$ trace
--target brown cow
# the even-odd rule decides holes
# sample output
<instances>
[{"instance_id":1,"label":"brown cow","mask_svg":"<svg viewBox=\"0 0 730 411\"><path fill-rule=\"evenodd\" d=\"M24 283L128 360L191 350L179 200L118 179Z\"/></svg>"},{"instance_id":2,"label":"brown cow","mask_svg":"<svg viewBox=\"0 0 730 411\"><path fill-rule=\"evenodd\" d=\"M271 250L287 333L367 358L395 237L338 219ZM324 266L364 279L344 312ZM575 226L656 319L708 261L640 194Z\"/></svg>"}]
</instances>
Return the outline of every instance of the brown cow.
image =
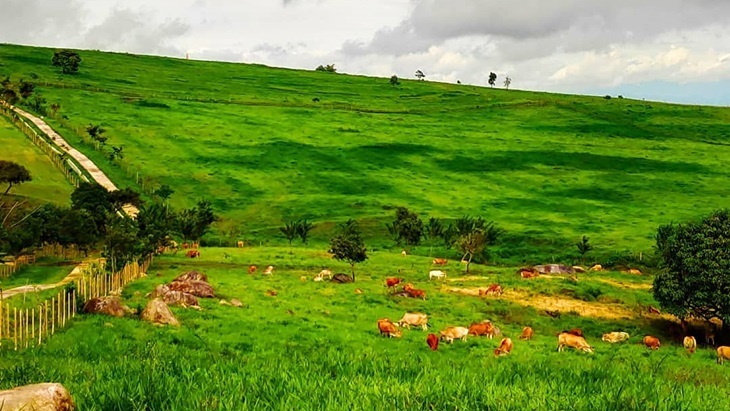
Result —
<instances>
[{"instance_id":1,"label":"brown cow","mask_svg":"<svg viewBox=\"0 0 730 411\"><path fill-rule=\"evenodd\" d=\"M658 338L651 336L648 335L643 338L643 344L648 348L652 350L656 350L659 349L660 345L660 341Z\"/></svg>"},{"instance_id":2,"label":"brown cow","mask_svg":"<svg viewBox=\"0 0 730 411\"><path fill-rule=\"evenodd\" d=\"M398 338L402 335L401 331L397 328L395 324L388 319L384 318L377 321L378 328L381 336L385 336L391 338L393 337Z\"/></svg>"},{"instance_id":3,"label":"brown cow","mask_svg":"<svg viewBox=\"0 0 730 411\"><path fill-rule=\"evenodd\" d=\"M427 336L427 340L426 341L431 350L435 351L438 349L439 339L435 334L432 333Z\"/></svg>"},{"instance_id":4,"label":"brown cow","mask_svg":"<svg viewBox=\"0 0 730 411\"><path fill-rule=\"evenodd\" d=\"M511 339L509 338L503 338L500 343L499 347L494 351L495 356L501 356L508 355L511 351L513 347L513 343Z\"/></svg>"},{"instance_id":5,"label":"brown cow","mask_svg":"<svg viewBox=\"0 0 730 411\"><path fill-rule=\"evenodd\" d=\"M256 272L257 270L257 266L255 265L250 265L248 269L248 274L252 274Z\"/></svg>"},{"instance_id":6,"label":"brown cow","mask_svg":"<svg viewBox=\"0 0 730 411\"><path fill-rule=\"evenodd\" d=\"M473 323L469 326L468 330L468 334L476 336L486 336L491 339L495 336L495 327L491 322L487 321L483 321L479 323Z\"/></svg>"},{"instance_id":7,"label":"brown cow","mask_svg":"<svg viewBox=\"0 0 730 411\"><path fill-rule=\"evenodd\" d=\"M194 242L191 244L191 248L195 249L199 248L199 242Z\"/></svg>"},{"instance_id":8,"label":"brown cow","mask_svg":"<svg viewBox=\"0 0 730 411\"><path fill-rule=\"evenodd\" d=\"M528 326L529 327L524 327L524 328L521 335L520 335L519 339L526 340L531 340L533 336L533 330L532 328Z\"/></svg>"},{"instance_id":9,"label":"brown cow","mask_svg":"<svg viewBox=\"0 0 730 411\"><path fill-rule=\"evenodd\" d=\"M479 290L479 295L502 295L503 291L502 287L498 284L492 284L485 290Z\"/></svg>"},{"instance_id":10,"label":"brown cow","mask_svg":"<svg viewBox=\"0 0 730 411\"><path fill-rule=\"evenodd\" d=\"M717 363L722 365L725 359L730 359L730 347L726 346L721 346L717 348Z\"/></svg>"},{"instance_id":11,"label":"brown cow","mask_svg":"<svg viewBox=\"0 0 730 411\"><path fill-rule=\"evenodd\" d=\"M558 339L558 350L559 352L563 351L566 346L582 351L592 353L594 349L586 342L585 338L568 333L564 332L559 334Z\"/></svg>"},{"instance_id":12,"label":"brown cow","mask_svg":"<svg viewBox=\"0 0 730 411\"><path fill-rule=\"evenodd\" d=\"M524 268L520 270L520 275L522 279L528 279L532 278L539 277L540 273L535 270L530 268Z\"/></svg>"},{"instance_id":13,"label":"brown cow","mask_svg":"<svg viewBox=\"0 0 730 411\"><path fill-rule=\"evenodd\" d=\"M404 281L404 279L395 277L388 277L387 279L386 277L386 282L385 286L392 290L393 293L397 292L396 291L396 285L397 285Z\"/></svg>"},{"instance_id":14,"label":"brown cow","mask_svg":"<svg viewBox=\"0 0 730 411\"><path fill-rule=\"evenodd\" d=\"M409 297L414 298L420 298L425 301L426 299L426 295L425 291L411 288L407 293L408 293Z\"/></svg>"},{"instance_id":15,"label":"brown cow","mask_svg":"<svg viewBox=\"0 0 730 411\"><path fill-rule=\"evenodd\" d=\"M412 283L407 283L403 286L403 290L404 292L408 292L414 289L414 287Z\"/></svg>"},{"instance_id":16,"label":"brown cow","mask_svg":"<svg viewBox=\"0 0 730 411\"><path fill-rule=\"evenodd\" d=\"M190 250L186 252L186 257L191 258L199 258L200 256L200 252L197 250Z\"/></svg>"},{"instance_id":17,"label":"brown cow","mask_svg":"<svg viewBox=\"0 0 730 411\"><path fill-rule=\"evenodd\" d=\"M243 248L244 246L244 242L240 240L238 241L237 242L237 248Z\"/></svg>"},{"instance_id":18,"label":"brown cow","mask_svg":"<svg viewBox=\"0 0 730 411\"><path fill-rule=\"evenodd\" d=\"M599 272L604 270L604 269L601 264L597 264L589 268L589 271L599 271Z\"/></svg>"},{"instance_id":19,"label":"brown cow","mask_svg":"<svg viewBox=\"0 0 730 411\"><path fill-rule=\"evenodd\" d=\"M433 264L433 265L442 266L447 264L448 260L443 258L436 258L432 260Z\"/></svg>"},{"instance_id":20,"label":"brown cow","mask_svg":"<svg viewBox=\"0 0 730 411\"><path fill-rule=\"evenodd\" d=\"M189 244L186 242L182 244L182 248L184 249L188 249L189 248Z\"/></svg>"},{"instance_id":21,"label":"brown cow","mask_svg":"<svg viewBox=\"0 0 730 411\"><path fill-rule=\"evenodd\" d=\"M695 352L697 345L695 337L691 336L686 336L683 341L683 345L686 350L687 348L687 350L689 354L693 354Z\"/></svg>"},{"instance_id":22,"label":"brown cow","mask_svg":"<svg viewBox=\"0 0 730 411\"><path fill-rule=\"evenodd\" d=\"M574 328L568 331L562 331L562 333L565 333L573 335L584 338L584 335L581 329L577 328Z\"/></svg>"}]
</instances>

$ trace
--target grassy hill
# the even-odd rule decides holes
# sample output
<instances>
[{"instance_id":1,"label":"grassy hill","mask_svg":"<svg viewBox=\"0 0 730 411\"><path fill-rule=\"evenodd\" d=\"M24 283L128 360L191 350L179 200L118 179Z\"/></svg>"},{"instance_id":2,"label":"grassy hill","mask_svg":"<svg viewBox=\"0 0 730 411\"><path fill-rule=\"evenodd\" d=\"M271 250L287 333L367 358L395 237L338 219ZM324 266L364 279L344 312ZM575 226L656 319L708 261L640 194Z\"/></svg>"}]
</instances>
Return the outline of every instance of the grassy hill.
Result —
<instances>
[{"instance_id":1,"label":"grassy hill","mask_svg":"<svg viewBox=\"0 0 730 411\"><path fill-rule=\"evenodd\" d=\"M70 195L74 188L54 166L48 157L9 122L0 116L0 160L12 161L23 165L31 172L32 181L11 188L10 194L26 197L36 202L50 202L58 204L70 204ZM6 186L2 185L0 193L5 191Z\"/></svg>"},{"instance_id":2,"label":"grassy hill","mask_svg":"<svg viewBox=\"0 0 730 411\"><path fill-rule=\"evenodd\" d=\"M190 206L203 197L211 199L224 218L216 232L231 238L271 239L282 221L307 217L319 224L314 241L326 240L331 223L351 217L362 219L370 237L386 243L383 223L391 218L395 206L405 205L423 215L454 219L466 213L494 220L508 230L509 246L503 247L503 256L527 258L537 247L554 253L567 252L582 234L590 236L600 253L616 250L646 251L650 248L657 225L693 217L730 204L726 159L730 157L730 109L662 104L624 99L550 94L405 80L399 88L390 86L387 79L272 68L256 65L203 62L87 51L80 51L83 61L78 75L63 75L50 65L53 49L0 45L0 76L37 77L38 91L62 109L49 121L123 186L170 184L174 190L173 206ZM87 124L100 124L108 130L109 146L123 146L126 158L115 166L78 137Z\"/></svg>"}]
</instances>

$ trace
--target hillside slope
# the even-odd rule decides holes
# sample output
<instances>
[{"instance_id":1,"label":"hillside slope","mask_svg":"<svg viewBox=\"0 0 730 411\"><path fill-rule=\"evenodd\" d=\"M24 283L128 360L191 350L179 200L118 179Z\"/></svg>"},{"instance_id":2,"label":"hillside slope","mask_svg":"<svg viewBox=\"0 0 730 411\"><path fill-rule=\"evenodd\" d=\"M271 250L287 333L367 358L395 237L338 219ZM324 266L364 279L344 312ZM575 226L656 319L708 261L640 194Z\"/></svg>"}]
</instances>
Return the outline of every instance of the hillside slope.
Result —
<instances>
[{"instance_id":1,"label":"hillside slope","mask_svg":"<svg viewBox=\"0 0 730 411\"><path fill-rule=\"evenodd\" d=\"M88 144L78 146L120 185L144 181L146 187L169 183L175 191L172 201L175 206L189 206L202 198L210 198L225 219L218 228L235 236L241 231L269 237L283 220L306 217L323 224L352 217L364 219L372 237L385 237L383 225L395 206L405 205L424 215L451 218L470 213L493 219L522 240L536 244L548 242L567 247L585 233L602 249L648 250L657 225L730 205L725 160L730 157L730 109L671 105L628 100L491 89L460 85L409 81L392 88L386 79L270 68L256 65L205 62L83 51L80 73L65 76L50 65L53 49L0 45L0 76L25 77L38 76L39 92L62 108L50 122L64 134L81 133L87 124L100 124L108 130L109 146L123 146L125 155L119 166L110 164Z\"/></svg>"}]
</instances>

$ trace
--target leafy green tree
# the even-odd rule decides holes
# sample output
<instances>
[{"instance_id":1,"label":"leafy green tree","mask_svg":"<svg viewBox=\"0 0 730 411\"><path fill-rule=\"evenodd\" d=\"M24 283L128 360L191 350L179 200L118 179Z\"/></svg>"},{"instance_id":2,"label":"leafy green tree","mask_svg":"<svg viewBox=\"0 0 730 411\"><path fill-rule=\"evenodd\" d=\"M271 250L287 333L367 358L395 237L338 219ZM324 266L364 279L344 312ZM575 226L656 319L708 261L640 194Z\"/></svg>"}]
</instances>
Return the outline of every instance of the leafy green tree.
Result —
<instances>
[{"instance_id":1,"label":"leafy green tree","mask_svg":"<svg viewBox=\"0 0 730 411\"><path fill-rule=\"evenodd\" d=\"M482 254L485 249L487 244L485 234L480 230L460 236L457 242L458 249L464 254L461 260L465 260L468 257L466 268L466 273L469 274L470 265L474 256Z\"/></svg>"},{"instance_id":2,"label":"leafy green tree","mask_svg":"<svg viewBox=\"0 0 730 411\"><path fill-rule=\"evenodd\" d=\"M444 230L443 224L440 219L434 217L430 217L426 229L427 236L431 239L441 238Z\"/></svg>"},{"instance_id":3,"label":"leafy green tree","mask_svg":"<svg viewBox=\"0 0 730 411\"><path fill-rule=\"evenodd\" d=\"M389 80L390 85L394 87L399 85L401 84L398 77L396 75L392 75L394 76L391 76L390 81Z\"/></svg>"},{"instance_id":4,"label":"leafy green tree","mask_svg":"<svg viewBox=\"0 0 730 411\"><path fill-rule=\"evenodd\" d=\"M120 208L125 205L130 204L136 207L140 207L144 202L141 198L141 194L133 189L127 187L115 191L109 192L109 199L113 206L117 208Z\"/></svg>"},{"instance_id":5,"label":"leafy green tree","mask_svg":"<svg viewBox=\"0 0 730 411\"><path fill-rule=\"evenodd\" d=\"M19 93L23 99L26 99L32 95L35 89L35 84L34 84L30 82L26 82L22 79L21 79L18 87Z\"/></svg>"},{"instance_id":6,"label":"leafy green tree","mask_svg":"<svg viewBox=\"0 0 730 411\"><path fill-rule=\"evenodd\" d=\"M52 61L52 65L57 67L61 67L63 74L70 74L78 72L79 67L82 60L78 53L70 50L61 50L55 52Z\"/></svg>"},{"instance_id":7,"label":"leafy green tree","mask_svg":"<svg viewBox=\"0 0 730 411\"><path fill-rule=\"evenodd\" d=\"M481 217L474 219L465 215L461 220L460 227L455 228L458 235L456 245L463 254L462 261L468 257L466 271L468 274L470 265L474 257L484 257L488 247L495 244L504 231L493 222L485 222Z\"/></svg>"},{"instance_id":8,"label":"leafy green tree","mask_svg":"<svg viewBox=\"0 0 730 411\"><path fill-rule=\"evenodd\" d=\"M92 214L88 211L84 209L71 208L63 210L58 225L59 229L58 238L58 243L65 248L71 245L75 245L86 254L100 239L100 232ZM105 220L104 225L107 225Z\"/></svg>"},{"instance_id":9,"label":"leafy green tree","mask_svg":"<svg viewBox=\"0 0 730 411\"><path fill-rule=\"evenodd\" d=\"M169 185L163 184L152 194L160 198L163 202L167 202L171 196L174 192L174 191Z\"/></svg>"},{"instance_id":10,"label":"leafy green tree","mask_svg":"<svg viewBox=\"0 0 730 411\"><path fill-rule=\"evenodd\" d=\"M103 145L107 142L107 137L103 134L107 131L100 125L95 125L91 124L86 127L87 134L95 141L99 142Z\"/></svg>"},{"instance_id":11,"label":"leafy green tree","mask_svg":"<svg viewBox=\"0 0 730 411\"><path fill-rule=\"evenodd\" d=\"M672 224L659 227L656 237L656 249L661 258L663 270L655 276L653 285L654 297L665 311L681 318L691 315L706 319L718 317L727 322L730 318L730 212L726 210L718 210L699 221L676 225Z\"/></svg>"},{"instance_id":12,"label":"leafy green tree","mask_svg":"<svg viewBox=\"0 0 730 411\"><path fill-rule=\"evenodd\" d=\"M25 105L26 105L32 110L39 114L43 115L47 115L47 100L43 96L38 93L36 93L29 99L25 101Z\"/></svg>"},{"instance_id":13,"label":"leafy green tree","mask_svg":"<svg viewBox=\"0 0 730 411\"><path fill-rule=\"evenodd\" d=\"M298 222L297 230L297 234L301 239L303 244L307 244L309 236L309 234L314 227L314 225L306 219L304 219Z\"/></svg>"},{"instance_id":14,"label":"leafy green tree","mask_svg":"<svg viewBox=\"0 0 730 411\"><path fill-rule=\"evenodd\" d=\"M41 228L39 239L39 244L61 244L60 237L63 231L60 226L60 223L67 210L51 204L46 204L40 207L33 217Z\"/></svg>"},{"instance_id":15,"label":"leafy green tree","mask_svg":"<svg viewBox=\"0 0 730 411\"><path fill-rule=\"evenodd\" d=\"M11 105L15 105L18 102L19 98L18 94L12 89L8 88L3 88L0 92L0 98L6 102Z\"/></svg>"},{"instance_id":16,"label":"leafy green tree","mask_svg":"<svg viewBox=\"0 0 730 411\"><path fill-rule=\"evenodd\" d=\"M169 239L173 233L174 229L174 220L173 215L169 212L167 207L159 203L153 203L148 205L142 205L136 218L138 229L138 237L140 241L141 254L146 255L154 253L161 247L169 246Z\"/></svg>"},{"instance_id":17,"label":"leafy green tree","mask_svg":"<svg viewBox=\"0 0 730 411\"><path fill-rule=\"evenodd\" d=\"M578 251L581 256L581 259L584 263L586 254L592 250L593 246L589 243L589 239L587 236L583 236L581 241L576 244L576 247Z\"/></svg>"},{"instance_id":18,"label":"leafy green tree","mask_svg":"<svg viewBox=\"0 0 730 411\"><path fill-rule=\"evenodd\" d=\"M491 87L494 87L495 83L496 85L497 76L494 72L490 72L488 82Z\"/></svg>"},{"instance_id":19,"label":"leafy green tree","mask_svg":"<svg viewBox=\"0 0 730 411\"><path fill-rule=\"evenodd\" d=\"M405 207L397 207L395 215L395 219L392 224L396 234L396 240L398 244L404 243L407 245L419 245L424 233L424 228L423 223L416 213L410 211Z\"/></svg>"},{"instance_id":20,"label":"leafy green tree","mask_svg":"<svg viewBox=\"0 0 730 411\"><path fill-rule=\"evenodd\" d=\"M142 255L142 248L141 243L138 238L138 228L134 220L126 216L112 214L108 222L107 231L104 237L102 256L107 259L107 267L112 272L116 272L128 263L139 260Z\"/></svg>"},{"instance_id":21,"label":"leafy green tree","mask_svg":"<svg viewBox=\"0 0 730 411\"><path fill-rule=\"evenodd\" d=\"M320 65L314 70L319 71L331 73L336 73L337 69L335 68L335 64L330 64L326 65Z\"/></svg>"},{"instance_id":22,"label":"leafy green tree","mask_svg":"<svg viewBox=\"0 0 730 411\"><path fill-rule=\"evenodd\" d=\"M455 241L458 236L458 230L452 223L448 223L450 224L441 231L441 237L446 248L449 249L452 247Z\"/></svg>"},{"instance_id":23,"label":"leafy green tree","mask_svg":"<svg viewBox=\"0 0 730 411\"><path fill-rule=\"evenodd\" d=\"M106 233L106 224L108 215L114 213L114 207L111 201L111 197L109 191L97 183L85 182L81 182L71 195L72 208L86 210L90 215L92 220L95 222L98 232L102 234Z\"/></svg>"},{"instance_id":24,"label":"leafy green tree","mask_svg":"<svg viewBox=\"0 0 730 411\"><path fill-rule=\"evenodd\" d=\"M211 226L218 218L214 212L210 201L206 200L202 200L197 203L196 207L190 209L182 210L177 217L177 227L178 231L183 237L184 241L191 240L198 241L209 231Z\"/></svg>"},{"instance_id":25,"label":"leafy green tree","mask_svg":"<svg viewBox=\"0 0 730 411\"><path fill-rule=\"evenodd\" d=\"M123 159L124 157L123 147L121 146L112 146L112 151L109 155L109 160L113 162L117 159Z\"/></svg>"},{"instance_id":26,"label":"leafy green tree","mask_svg":"<svg viewBox=\"0 0 730 411\"><path fill-rule=\"evenodd\" d=\"M346 222L339 225L337 235L331 239L329 253L333 254L334 258L341 261L345 261L350 265L353 281L355 281L355 264L365 261L368 257L366 249L359 226L354 220L351 219Z\"/></svg>"},{"instance_id":27,"label":"leafy green tree","mask_svg":"<svg viewBox=\"0 0 730 411\"><path fill-rule=\"evenodd\" d=\"M7 195L14 184L15 186L32 180L32 177L27 168L20 164L9 161L0 160L0 184L9 184L3 195Z\"/></svg>"}]
</instances>

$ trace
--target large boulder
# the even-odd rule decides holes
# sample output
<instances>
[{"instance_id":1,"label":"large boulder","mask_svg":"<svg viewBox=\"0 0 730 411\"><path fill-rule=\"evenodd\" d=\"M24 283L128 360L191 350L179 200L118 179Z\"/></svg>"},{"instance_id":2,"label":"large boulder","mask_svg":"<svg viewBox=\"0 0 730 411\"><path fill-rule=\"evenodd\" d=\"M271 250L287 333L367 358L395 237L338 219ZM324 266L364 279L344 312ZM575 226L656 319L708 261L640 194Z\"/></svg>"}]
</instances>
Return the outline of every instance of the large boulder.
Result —
<instances>
[{"instance_id":1,"label":"large boulder","mask_svg":"<svg viewBox=\"0 0 730 411\"><path fill-rule=\"evenodd\" d=\"M165 303L169 305L177 305L185 307L199 307L199 303L197 298L193 295L177 291L171 290L164 294L165 295L160 296Z\"/></svg>"},{"instance_id":2,"label":"large boulder","mask_svg":"<svg viewBox=\"0 0 730 411\"><path fill-rule=\"evenodd\" d=\"M102 314L117 317L124 317L131 310L122 304L121 299L117 296L106 296L102 297L93 298L86 302L83 308L83 313L96 314Z\"/></svg>"},{"instance_id":3,"label":"large boulder","mask_svg":"<svg viewBox=\"0 0 730 411\"><path fill-rule=\"evenodd\" d=\"M541 274L573 274L573 268L560 264L547 264L545 265L537 265L532 268Z\"/></svg>"},{"instance_id":4,"label":"large boulder","mask_svg":"<svg viewBox=\"0 0 730 411\"><path fill-rule=\"evenodd\" d=\"M168 325L179 326L179 321L176 319L166 303L161 298L155 298L150 300L141 314L141 319L156 325Z\"/></svg>"},{"instance_id":5,"label":"large boulder","mask_svg":"<svg viewBox=\"0 0 730 411\"><path fill-rule=\"evenodd\" d=\"M179 291L185 293L191 294L198 297L205 298L211 298L215 297L214 291L211 285L206 282L198 280L191 280L187 281L174 281L168 285L169 289L172 291Z\"/></svg>"},{"instance_id":6,"label":"large boulder","mask_svg":"<svg viewBox=\"0 0 730 411\"><path fill-rule=\"evenodd\" d=\"M63 385L56 383L44 383L24 386L4 391L0 391L0 410L5 411L71 411L75 410L75 405L69 393Z\"/></svg>"},{"instance_id":7,"label":"large boulder","mask_svg":"<svg viewBox=\"0 0 730 411\"><path fill-rule=\"evenodd\" d=\"M209 282L206 274L197 271L193 270L182 274L172 281L198 281Z\"/></svg>"},{"instance_id":8,"label":"large boulder","mask_svg":"<svg viewBox=\"0 0 730 411\"><path fill-rule=\"evenodd\" d=\"M353 278L345 274L341 273L336 273L338 274L334 274L334 275L330 281L336 283L351 283L353 282Z\"/></svg>"},{"instance_id":9,"label":"large boulder","mask_svg":"<svg viewBox=\"0 0 730 411\"><path fill-rule=\"evenodd\" d=\"M159 284L149 295L148 293L148 297L153 298L162 297L171 291L168 285L164 284Z\"/></svg>"}]
</instances>

